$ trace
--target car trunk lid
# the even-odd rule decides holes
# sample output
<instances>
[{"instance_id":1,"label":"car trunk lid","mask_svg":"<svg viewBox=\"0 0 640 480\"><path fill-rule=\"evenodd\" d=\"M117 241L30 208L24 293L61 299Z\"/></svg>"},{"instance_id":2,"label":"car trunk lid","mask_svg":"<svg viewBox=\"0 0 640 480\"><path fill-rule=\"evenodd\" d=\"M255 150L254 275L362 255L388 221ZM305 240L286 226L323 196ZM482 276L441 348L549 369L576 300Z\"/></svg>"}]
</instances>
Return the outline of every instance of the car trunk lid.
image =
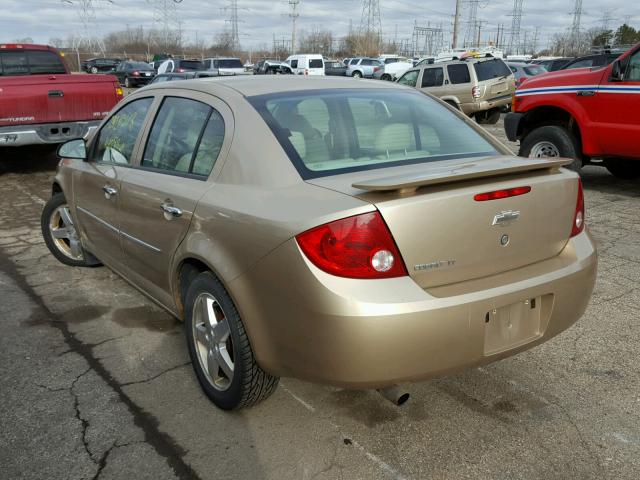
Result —
<instances>
[{"instance_id":1,"label":"car trunk lid","mask_svg":"<svg viewBox=\"0 0 640 480\"><path fill-rule=\"evenodd\" d=\"M439 162L438 166L426 164L409 167L399 167L309 180L314 184L342 192L373 203L381 213L396 242L410 276L424 289L483 277L510 270L555 256L563 249L569 238L576 206L577 186L575 175L559 169L567 160L526 159L515 157L492 157L477 161ZM473 199L477 194L530 186L530 191L520 195L484 201ZM396 170L391 176L389 170Z\"/></svg>"}]
</instances>

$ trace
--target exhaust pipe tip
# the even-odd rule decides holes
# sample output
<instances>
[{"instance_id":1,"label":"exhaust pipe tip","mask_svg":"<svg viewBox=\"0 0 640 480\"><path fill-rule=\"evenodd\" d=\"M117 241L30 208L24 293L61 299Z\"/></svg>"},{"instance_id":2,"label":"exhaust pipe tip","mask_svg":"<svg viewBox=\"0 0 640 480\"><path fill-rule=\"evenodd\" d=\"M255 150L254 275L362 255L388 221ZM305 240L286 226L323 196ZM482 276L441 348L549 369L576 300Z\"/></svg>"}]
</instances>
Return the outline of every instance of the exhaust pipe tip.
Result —
<instances>
[{"instance_id":1,"label":"exhaust pipe tip","mask_svg":"<svg viewBox=\"0 0 640 480\"><path fill-rule=\"evenodd\" d=\"M377 392L386 399L395 405L400 406L407 402L410 398L410 394L396 386L386 388L378 389L377 388Z\"/></svg>"}]
</instances>

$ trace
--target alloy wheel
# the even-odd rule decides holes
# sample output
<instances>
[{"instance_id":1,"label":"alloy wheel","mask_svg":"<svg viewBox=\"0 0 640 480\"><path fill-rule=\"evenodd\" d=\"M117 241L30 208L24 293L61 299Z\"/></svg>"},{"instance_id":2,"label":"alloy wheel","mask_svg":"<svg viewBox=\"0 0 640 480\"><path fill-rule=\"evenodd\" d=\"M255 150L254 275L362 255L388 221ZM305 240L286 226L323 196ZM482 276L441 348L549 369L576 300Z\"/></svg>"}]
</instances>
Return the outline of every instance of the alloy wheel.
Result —
<instances>
[{"instance_id":1,"label":"alloy wheel","mask_svg":"<svg viewBox=\"0 0 640 480\"><path fill-rule=\"evenodd\" d=\"M211 385L220 392L228 389L233 381L234 371L234 354L229 322L220 304L214 296L209 293L202 293L195 300L193 312L192 333L195 343L197 356L201 367Z\"/></svg>"},{"instance_id":2,"label":"alloy wheel","mask_svg":"<svg viewBox=\"0 0 640 480\"><path fill-rule=\"evenodd\" d=\"M73 260L83 260L83 253L79 239L72 218L70 214L68 205L64 204L57 207L53 212L50 218L49 224L49 228L53 241L55 247L65 256Z\"/></svg>"}]
</instances>

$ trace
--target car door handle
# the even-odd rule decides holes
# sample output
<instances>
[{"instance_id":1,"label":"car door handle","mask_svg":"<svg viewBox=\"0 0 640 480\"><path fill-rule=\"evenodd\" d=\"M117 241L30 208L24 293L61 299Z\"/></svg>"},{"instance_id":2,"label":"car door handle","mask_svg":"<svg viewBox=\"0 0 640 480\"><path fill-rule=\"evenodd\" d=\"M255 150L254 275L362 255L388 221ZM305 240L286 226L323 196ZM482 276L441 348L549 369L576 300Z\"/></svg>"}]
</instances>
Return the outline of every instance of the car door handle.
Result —
<instances>
[{"instance_id":1,"label":"car door handle","mask_svg":"<svg viewBox=\"0 0 640 480\"><path fill-rule=\"evenodd\" d=\"M160 206L161 210L167 214L168 214L174 217L180 217L182 214L182 210L179 208L167 203L162 203Z\"/></svg>"},{"instance_id":2,"label":"car door handle","mask_svg":"<svg viewBox=\"0 0 640 480\"><path fill-rule=\"evenodd\" d=\"M64 96L64 92L61 90L49 90L48 92L48 96L51 97L62 97Z\"/></svg>"},{"instance_id":3,"label":"car door handle","mask_svg":"<svg viewBox=\"0 0 640 480\"><path fill-rule=\"evenodd\" d=\"M118 193L118 191L116 188L106 185L102 188L106 198L109 199Z\"/></svg>"}]
</instances>

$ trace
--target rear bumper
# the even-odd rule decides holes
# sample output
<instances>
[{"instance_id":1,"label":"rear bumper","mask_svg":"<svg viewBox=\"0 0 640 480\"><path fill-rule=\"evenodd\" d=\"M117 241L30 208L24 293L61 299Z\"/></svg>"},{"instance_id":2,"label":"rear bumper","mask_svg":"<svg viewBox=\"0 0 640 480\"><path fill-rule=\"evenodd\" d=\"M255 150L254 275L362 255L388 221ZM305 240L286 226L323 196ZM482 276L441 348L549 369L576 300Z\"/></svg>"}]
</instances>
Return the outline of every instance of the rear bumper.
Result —
<instances>
[{"instance_id":1,"label":"rear bumper","mask_svg":"<svg viewBox=\"0 0 640 480\"><path fill-rule=\"evenodd\" d=\"M576 322L586 309L596 279L597 259L595 247L589 234L585 232L570 240L559 256L539 263L490 277L425 291L409 277L384 280L364 281L334 277L318 270L303 257L295 241L288 242L265 258L249 272L230 283L229 287L242 316L258 361L265 370L275 375L295 377L350 388L374 388L440 376L507 357L548 340ZM535 325L518 324L515 329L525 329L522 337L503 339L510 332L494 328L496 323L487 320L487 314L521 307L531 299L537 299L538 319Z\"/></svg>"},{"instance_id":2,"label":"rear bumper","mask_svg":"<svg viewBox=\"0 0 640 480\"><path fill-rule=\"evenodd\" d=\"M505 116L504 125L505 133L508 139L513 142L519 139L520 124L524 115L523 113L511 112Z\"/></svg>"},{"instance_id":3,"label":"rear bumper","mask_svg":"<svg viewBox=\"0 0 640 480\"><path fill-rule=\"evenodd\" d=\"M499 97L488 100L481 100L476 102L461 104L461 110L468 115L493 109L502 107L510 104L512 96L513 95L509 94L504 96Z\"/></svg>"},{"instance_id":4,"label":"rear bumper","mask_svg":"<svg viewBox=\"0 0 640 480\"><path fill-rule=\"evenodd\" d=\"M98 128L100 121L83 121L79 122L69 122L45 124L32 125L10 126L0 127L0 147L5 146L19 146L45 144L55 144L64 142L71 139L84 137Z\"/></svg>"}]
</instances>

